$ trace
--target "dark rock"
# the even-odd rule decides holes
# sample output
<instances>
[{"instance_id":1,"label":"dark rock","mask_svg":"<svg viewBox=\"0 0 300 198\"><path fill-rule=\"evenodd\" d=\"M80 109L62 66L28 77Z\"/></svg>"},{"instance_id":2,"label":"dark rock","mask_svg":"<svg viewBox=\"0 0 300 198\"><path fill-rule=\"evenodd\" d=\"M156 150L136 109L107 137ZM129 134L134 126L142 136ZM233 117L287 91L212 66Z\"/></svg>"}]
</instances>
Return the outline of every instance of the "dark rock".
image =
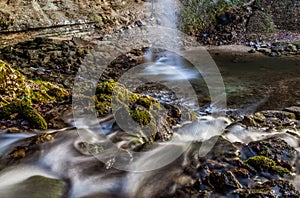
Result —
<instances>
[{"instance_id":1,"label":"dark rock","mask_svg":"<svg viewBox=\"0 0 300 198\"><path fill-rule=\"evenodd\" d=\"M219 161L221 159L228 158L232 158L239 157L240 154L239 151L238 147L237 147L232 143L228 140L222 136L216 136L214 137L213 137L203 143L205 145L213 145L212 149L209 151L205 157L206 158L211 159L215 159ZM227 149L224 149L225 148Z\"/></svg>"},{"instance_id":2,"label":"dark rock","mask_svg":"<svg viewBox=\"0 0 300 198\"><path fill-rule=\"evenodd\" d=\"M222 173L214 171L209 175L209 183L213 186L214 186L215 191L225 193L223 192L229 191L234 189L238 189L242 187L242 186L231 171L226 171Z\"/></svg>"},{"instance_id":3,"label":"dark rock","mask_svg":"<svg viewBox=\"0 0 300 198\"><path fill-rule=\"evenodd\" d=\"M254 49L252 49L247 52L251 53L256 53L256 50Z\"/></svg>"},{"instance_id":4,"label":"dark rock","mask_svg":"<svg viewBox=\"0 0 300 198\"><path fill-rule=\"evenodd\" d=\"M300 106L293 106L291 107L285 108L284 111L285 111L293 113L296 117L296 119L300 120Z\"/></svg>"},{"instance_id":5,"label":"dark rock","mask_svg":"<svg viewBox=\"0 0 300 198\"><path fill-rule=\"evenodd\" d=\"M287 119L295 119L295 114L291 112L284 111L268 110L266 111L260 111L262 112L259 112L267 118L274 118L274 117L282 120Z\"/></svg>"},{"instance_id":6,"label":"dark rock","mask_svg":"<svg viewBox=\"0 0 300 198\"><path fill-rule=\"evenodd\" d=\"M139 20L135 22L137 26L138 25L139 27L144 26L145 26L145 22L141 20Z\"/></svg>"},{"instance_id":7,"label":"dark rock","mask_svg":"<svg viewBox=\"0 0 300 198\"><path fill-rule=\"evenodd\" d=\"M294 186L287 181L279 180L276 181L272 180L273 181L268 181L261 184L259 184L253 188L240 189L231 194L235 197L237 196L240 197L268 197L273 198L280 197L284 197L299 198L300 194L294 187Z\"/></svg>"}]
</instances>

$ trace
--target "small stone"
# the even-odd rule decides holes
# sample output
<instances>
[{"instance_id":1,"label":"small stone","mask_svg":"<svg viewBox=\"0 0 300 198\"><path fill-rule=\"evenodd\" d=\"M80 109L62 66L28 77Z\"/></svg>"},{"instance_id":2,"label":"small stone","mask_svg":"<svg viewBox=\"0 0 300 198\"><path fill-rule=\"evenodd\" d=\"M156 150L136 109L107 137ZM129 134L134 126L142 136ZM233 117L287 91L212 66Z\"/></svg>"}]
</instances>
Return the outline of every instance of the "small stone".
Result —
<instances>
[{"instance_id":1,"label":"small stone","mask_svg":"<svg viewBox=\"0 0 300 198\"><path fill-rule=\"evenodd\" d=\"M296 118L296 119L300 120L300 106L294 106L286 108L285 107L284 111L290 112L294 114L295 114Z\"/></svg>"},{"instance_id":2,"label":"small stone","mask_svg":"<svg viewBox=\"0 0 300 198\"><path fill-rule=\"evenodd\" d=\"M249 53L256 53L256 50L254 49L252 49L247 52Z\"/></svg>"},{"instance_id":3,"label":"small stone","mask_svg":"<svg viewBox=\"0 0 300 198\"><path fill-rule=\"evenodd\" d=\"M139 20L135 22L137 26L138 25L139 27L144 26L145 26L145 22L141 20Z\"/></svg>"},{"instance_id":4,"label":"small stone","mask_svg":"<svg viewBox=\"0 0 300 198\"><path fill-rule=\"evenodd\" d=\"M12 128L8 128L7 132L12 133L16 133L20 132L20 129L16 127L10 127Z\"/></svg>"}]
</instances>

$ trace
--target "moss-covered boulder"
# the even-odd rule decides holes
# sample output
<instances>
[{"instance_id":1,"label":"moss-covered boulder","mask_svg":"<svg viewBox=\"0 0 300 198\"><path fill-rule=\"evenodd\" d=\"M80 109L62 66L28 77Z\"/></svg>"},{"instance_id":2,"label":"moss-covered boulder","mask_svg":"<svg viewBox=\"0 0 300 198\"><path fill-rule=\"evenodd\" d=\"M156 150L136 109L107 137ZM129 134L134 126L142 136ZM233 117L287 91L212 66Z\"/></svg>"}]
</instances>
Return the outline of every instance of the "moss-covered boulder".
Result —
<instances>
[{"instance_id":1,"label":"moss-covered boulder","mask_svg":"<svg viewBox=\"0 0 300 198\"><path fill-rule=\"evenodd\" d=\"M116 120L118 124L122 129L126 131L130 131L131 135L142 135L147 141L160 140L164 141L170 139L173 132L171 129L171 122L168 121L172 119L167 114L167 112L163 112L163 107L155 98L131 92L122 85L112 80L109 80L98 84L96 91L95 98L95 106L99 117L105 116L113 110L114 110ZM165 115L164 119L161 115Z\"/></svg>"},{"instance_id":2,"label":"moss-covered boulder","mask_svg":"<svg viewBox=\"0 0 300 198\"><path fill-rule=\"evenodd\" d=\"M1 119L6 118L10 118L13 114L17 114L16 116L20 118L22 118L28 121L32 128L40 129L42 130L46 130L47 128L47 123L43 117L34 109L33 108L28 102L24 101L14 101L0 108L0 117Z\"/></svg>"}]
</instances>

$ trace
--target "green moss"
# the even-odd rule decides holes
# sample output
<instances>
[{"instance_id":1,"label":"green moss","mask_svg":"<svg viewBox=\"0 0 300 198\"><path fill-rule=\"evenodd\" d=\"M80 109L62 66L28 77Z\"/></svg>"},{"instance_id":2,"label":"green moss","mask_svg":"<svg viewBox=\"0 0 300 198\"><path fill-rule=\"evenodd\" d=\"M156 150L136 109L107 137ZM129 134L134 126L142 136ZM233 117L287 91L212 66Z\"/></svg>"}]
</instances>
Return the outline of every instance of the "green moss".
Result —
<instances>
[{"instance_id":1,"label":"green moss","mask_svg":"<svg viewBox=\"0 0 300 198\"><path fill-rule=\"evenodd\" d=\"M17 113L17 116L22 118L28 121L31 126L38 129L45 130L47 129L47 123L43 117L34 109L32 107L28 102L22 101L15 101L0 108L0 118L3 118L10 119L10 116Z\"/></svg>"},{"instance_id":2,"label":"green moss","mask_svg":"<svg viewBox=\"0 0 300 198\"><path fill-rule=\"evenodd\" d=\"M146 110L130 110L130 115L132 118L134 120L140 124L142 126L149 124L151 120L151 116L149 112Z\"/></svg>"},{"instance_id":3,"label":"green moss","mask_svg":"<svg viewBox=\"0 0 300 198\"><path fill-rule=\"evenodd\" d=\"M69 98L69 93L64 89L60 87L49 82L42 81L38 80L35 81L31 80L26 80L24 76L18 71L13 69L6 63L0 60L0 92L1 96L0 101L1 102L6 104L21 98L23 100L34 103L43 102L58 101L65 100Z\"/></svg>"},{"instance_id":4,"label":"green moss","mask_svg":"<svg viewBox=\"0 0 300 198\"><path fill-rule=\"evenodd\" d=\"M66 100L70 97L69 92L62 88L49 82L38 80L28 80L29 88L27 91L26 96L33 102L41 102L60 101Z\"/></svg>"},{"instance_id":5,"label":"green moss","mask_svg":"<svg viewBox=\"0 0 300 198\"><path fill-rule=\"evenodd\" d=\"M108 114L111 108L113 96L113 93L115 93L114 97L116 97L114 99L118 98L122 98L126 97L124 95L126 91L125 87L118 85L118 83L113 80L109 80L98 84L96 90L96 94L94 98L95 102L95 106L99 116L102 116ZM122 101L122 99L119 99L119 101ZM118 90L117 88L118 86Z\"/></svg>"},{"instance_id":6,"label":"green moss","mask_svg":"<svg viewBox=\"0 0 300 198\"><path fill-rule=\"evenodd\" d=\"M118 84L118 83L111 79L109 80L98 84L96 89L96 93L105 94L112 94L115 88Z\"/></svg>"},{"instance_id":7,"label":"green moss","mask_svg":"<svg viewBox=\"0 0 300 198\"><path fill-rule=\"evenodd\" d=\"M95 98L94 96L96 110L97 110L99 115L102 116L110 112L111 107L115 107L116 108L121 106L124 107L129 110L135 110L136 107L140 105L141 106L148 110L153 109L160 109L160 105L157 100L151 97L145 96L128 91L125 87L112 80L110 80L98 84L96 91ZM133 113L133 115L137 115L139 113ZM134 118L138 120L137 117Z\"/></svg>"},{"instance_id":8,"label":"green moss","mask_svg":"<svg viewBox=\"0 0 300 198\"><path fill-rule=\"evenodd\" d=\"M245 162L254 168L259 171L263 171L274 172L282 176L290 174L290 171L287 169L277 165L275 161L267 157L263 156L255 156L246 160Z\"/></svg>"},{"instance_id":9,"label":"green moss","mask_svg":"<svg viewBox=\"0 0 300 198\"><path fill-rule=\"evenodd\" d=\"M101 16L95 13L92 13L90 16L90 20L94 21L95 23L96 21L99 26L105 25L104 24L103 20Z\"/></svg>"},{"instance_id":10,"label":"green moss","mask_svg":"<svg viewBox=\"0 0 300 198\"><path fill-rule=\"evenodd\" d=\"M199 32L205 31L210 26L216 24L216 17L223 14L231 8L235 6L239 6L244 4L250 0L216 0L218 1L212 0L181 0L183 5L180 11L180 18L181 30L189 34L193 35Z\"/></svg>"},{"instance_id":11,"label":"green moss","mask_svg":"<svg viewBox=\"0 0 300 198\"><path fill-rule=\"evenodd\" d=\"M9 101L13 100L15 98L19 97L24 92L21 90L25 89L25 79L23 75L19 72L13 69L6 63L0 60L0 93L3 99Z\"/></svg>"}]
</instances>

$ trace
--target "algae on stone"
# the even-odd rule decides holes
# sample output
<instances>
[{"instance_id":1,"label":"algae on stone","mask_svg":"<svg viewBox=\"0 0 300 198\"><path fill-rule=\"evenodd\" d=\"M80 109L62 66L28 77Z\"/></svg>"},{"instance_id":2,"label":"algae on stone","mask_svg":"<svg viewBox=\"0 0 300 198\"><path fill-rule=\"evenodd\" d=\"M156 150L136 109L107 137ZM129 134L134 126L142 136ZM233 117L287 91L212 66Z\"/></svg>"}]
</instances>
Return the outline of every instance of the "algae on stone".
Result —
<instances>
[{"instance_id":1,"label":"algae on stone","mask_svg":"<svg viewBox=\"0 0 300 198\"><path fill-rule=\"evenodd\" d=\"M275 161L267 157L263 156L255 156L248 158L245 162L254 168L259 171L266 171L276 173L281 176L283 176L291 174L291 172L286 168L280 167L282 166L277 165Z\"/></svg>"}]
</instances>

